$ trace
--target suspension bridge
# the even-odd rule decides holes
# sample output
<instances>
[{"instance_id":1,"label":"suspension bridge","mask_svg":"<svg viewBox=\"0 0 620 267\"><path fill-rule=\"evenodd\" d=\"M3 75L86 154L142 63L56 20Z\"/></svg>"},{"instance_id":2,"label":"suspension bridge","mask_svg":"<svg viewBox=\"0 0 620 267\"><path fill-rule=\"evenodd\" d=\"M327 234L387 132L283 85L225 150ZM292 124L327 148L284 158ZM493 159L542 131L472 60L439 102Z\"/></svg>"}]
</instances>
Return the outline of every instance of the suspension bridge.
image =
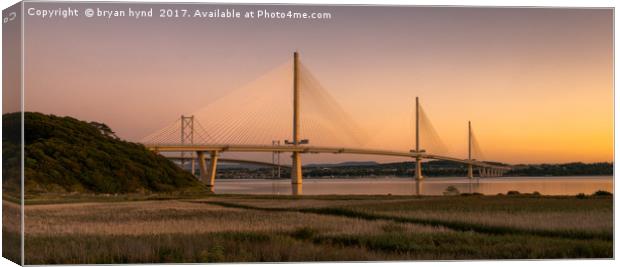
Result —
<instances>
[{"instance_id":1,"label":"suspension bridge","mask_svg":"<svg viewBox=\"0 0 620 267\"><path fill-rule=\"evenodd\" d=\"M414 176L416 180L423 180L422 160L444 160L467 165L467 177L474 178L476 169L479 177L501 176L512 167L507 164L486 162L475 159L483 154L472 129L471 122L468 122L468 154L466 159L428 152L422 148L421 138L425 134L430 143L441 143L440 138L422 107L418 98L415 99L414 130L414 149L399 150L369 148L361 145L365 134L349 115L339 106L337 102L299 61L299 56L296 51L293 56L292 85L292 105L282 105L282 101L290 101L290 95L278 94L285 99L275 100L266 92L249 92L241 90L233 93L230 97L235 99L237 114L223 114L230 102L222 101L211 104L207 110L196 112L203 118L197 120L196 115L186 116L144 138L142 142L147 148L172 160L179 161L183 167L190 163L191 172L195 173L197 163L199 170L199 179L213 190L217 173L218 162L224 162L259 165L281 168L290 168L293 193L300 195L303 181L302 154L350 154L415 159ZM239 155L243 153L272 153L272 162L235 158L223 158L223 154ZM302 124L301 106L304 99L314 100L315 109L307 108L308 114ZM263 88L289 87L285 85L275 86L269 77L259 81ZM288 125L274 116L278 114L292 114L292 128L288 117ZM280 164L279 156L283 152L291 155L290 165ZM284 132L293 130L290 138L281 143ZM338 138L336 133L344 132L345 138ZM302 132L311 138L302 139ZM339 145L353 142L353 146ZM260 116L256 110L261 110L264 116ZM322 145L309 145L311 141ZM200 122L207 122L207 127Z\"/></svg>"}]
</instances>

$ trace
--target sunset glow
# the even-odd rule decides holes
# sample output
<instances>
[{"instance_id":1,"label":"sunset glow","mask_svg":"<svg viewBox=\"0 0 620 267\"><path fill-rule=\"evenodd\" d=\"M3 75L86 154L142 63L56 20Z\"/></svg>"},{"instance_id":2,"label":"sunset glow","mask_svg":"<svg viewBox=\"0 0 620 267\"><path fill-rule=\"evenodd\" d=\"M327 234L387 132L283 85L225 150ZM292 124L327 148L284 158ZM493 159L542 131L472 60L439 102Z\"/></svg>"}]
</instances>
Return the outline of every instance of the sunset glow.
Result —
<instances>
[{"instance_id":1,"label":"sunset glow","mask_svg":"<svg viewBox=\"0 0 620 267\"><path fill-rule=\"evenodd\" d=\"M237 111L240 104L228 96L234 92L250 92L260 96L269 92L274 95L265 97L281 108L272 108L284 125L290 124L290 99L292 78L290 61L293 51L299 51L303 63L364 132L364 147L407 151L413 148L412 115L415 96L419 96L424 108L448 149L447 154L461 158L467 155L467 121L471 121L487 160L511 163L600 162L613 160L613 108L612 11L600 9L529 9L422 7L298 7L298 9L332 13L332 19L299 23L288 23L271 20L246 21L240 20L167 20L140 21L122 17L114 20L76 18L70 23L62 20L27 17L25 24L25 110L71 116L84 120L105 122L122 138L137 141L180 117L197 112L220 100L232 99L216 110L222 113ZM306 163L356 158L321 154L308 156ZM290 138L290 128L275 131L274 139ZM310 139L318 146L324 133ZM45 7L46 3L30 3L29 6ZM390 161L395 159L374 157L378 161ZM256 103L256 109L266 108ZM261 79L272 79L258 84Z\"/></svg>"}]
</instances>

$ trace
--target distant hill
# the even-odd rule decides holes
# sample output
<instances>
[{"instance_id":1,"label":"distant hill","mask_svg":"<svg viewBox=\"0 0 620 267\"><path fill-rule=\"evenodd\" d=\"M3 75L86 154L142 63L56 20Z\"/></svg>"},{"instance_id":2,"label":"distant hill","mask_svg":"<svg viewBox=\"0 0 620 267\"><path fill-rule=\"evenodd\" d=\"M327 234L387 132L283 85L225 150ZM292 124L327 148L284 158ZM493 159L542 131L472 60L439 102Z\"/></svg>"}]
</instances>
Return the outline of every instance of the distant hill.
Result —
<instances>
[{"instance_id":1,"label":"distant hill","mask_svg":"<svg viewBox=\"0 0 620 267\"><path fill-rule=\"evenodd\" d=\"M380 164L374 161L350 161L348 162L344 162L332 164L308 164L303 166L306 167L338 167L357 166L371 166L378 165Z\"/></svg>"},{"instance_id":2,"label":"distant hill","mask_svg":"<svg viewBox=\"0 0 620 267\"><path fill-rule=\"evenodd\" d=\"M63 192L102 193L136 193L201 191L205 189L197 179L165 158L150 151L140 144L124 141L118 138L110 128L102 123L81 121L74 118L26 112L25 117L25 189L26 193ZM3 168L7 168L3 173L3 186L14 187L19 181L19 171L14 163L19 161L19 141L20 113L3 114Z\"/></svg>"},{"instance_id":3,"label":"distant hill","mask_svg":"<svg viewBox=\"0 0 620 267\"><path fill-rule=\"evenodd\" d=\"M376 164L367 164L351 162L344 164L320 164L316 166L307 165L305 171L306 177L353 177L386 176L412 177L415 165L415 161L406 161L404 162L399 162ZM524 164L513 166L513 169L504 174L504 176L583 176L608 175L613 175L613 163L604 162L600 163L578 163L552 164ZM424 176L429 177L464 177L467 173L467 165L456 162L441 160L432 160L421 163ZM478 175L476 167L473 172ZM493 162L484 162L493 164L494 163Z\"/></svg>"}]
</instances>

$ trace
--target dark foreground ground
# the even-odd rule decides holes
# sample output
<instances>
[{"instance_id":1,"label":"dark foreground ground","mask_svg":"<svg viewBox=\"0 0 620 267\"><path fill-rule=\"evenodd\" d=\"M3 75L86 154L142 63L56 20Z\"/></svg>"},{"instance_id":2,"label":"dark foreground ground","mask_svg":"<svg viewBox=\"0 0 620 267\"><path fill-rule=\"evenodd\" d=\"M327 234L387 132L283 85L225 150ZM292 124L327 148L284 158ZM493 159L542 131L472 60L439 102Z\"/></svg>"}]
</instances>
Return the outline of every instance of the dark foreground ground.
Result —
<instances>
[{"instance_id":1,"label":"dark foreground ground","mask_svg":"<svg viewBox=\"0 0 620 267\"><path fill-rule=\"evenodd\" d=\"M151 263L320 261L501 259L580 258L613 258L613 200L611 196L549 197L528 195L482 196L403 197L395 196L311 196L297 197L213 195L183 199L167 199L126 201L126 197L107 197L75 198L67 203L51 200L30 201L25 210L26 226L25 248L26 264ZM3 229L5 240L18 239L17 231L9 225ZM17 205L4 200L5 217L19 210ZM3 252L8 256L18 251L8 249Z\"/></svg>"}]
</instances>

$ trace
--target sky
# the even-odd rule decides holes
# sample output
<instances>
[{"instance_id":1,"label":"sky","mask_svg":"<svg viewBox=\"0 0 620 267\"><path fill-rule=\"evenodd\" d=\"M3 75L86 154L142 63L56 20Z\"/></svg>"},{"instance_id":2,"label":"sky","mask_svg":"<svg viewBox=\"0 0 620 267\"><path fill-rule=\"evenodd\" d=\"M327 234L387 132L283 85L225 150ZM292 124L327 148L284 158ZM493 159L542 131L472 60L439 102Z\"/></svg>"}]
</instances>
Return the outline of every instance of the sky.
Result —
<instances>
[{"instance_id":1,"label":"sky","mask_svg":"<svg viewBox=\"0 0 620 267\"><path fill-rule=\"evenodd\" d=\"M27 16L25 22L25 109L106 123L122 138L136 142L172 123L182 115L195 114L208 132L217 133L228 121L240 124L229 136L259 132L265 137L254 141L290 138L292 75L292 53L298 50L303 65L348 115L363 135L362 147L408 151L413 148L412 117L415 96L420 97L423 108L445 145L443 154L465 158L467 151L467 122L471 121L477 139L484 153L483 159L512 163L600 162L613 160L613 112L612 9L600 9L322 6L165 5L72 3L68 4L28 3L26 8L47 9L65 8L138 9L153 8L154 18L46 18ZM306 12L329 12L333 18L321 20L158 18L160 8L210 10L232 8L241 12L261 9ZM349 147L349 136L326 137L338 131L338 122L321 129L319 118L303 126L312 145L324 145L341 139ZM392 161L401 159L323 155L307 155L307 162L362 160ZM312 101L305 101L304 116L326 115L321 105L311 106ZM423 148L433 151L432 143L422 143ZM250 114L254 119L233 119Z\"/></svg>"}]
</instances>

